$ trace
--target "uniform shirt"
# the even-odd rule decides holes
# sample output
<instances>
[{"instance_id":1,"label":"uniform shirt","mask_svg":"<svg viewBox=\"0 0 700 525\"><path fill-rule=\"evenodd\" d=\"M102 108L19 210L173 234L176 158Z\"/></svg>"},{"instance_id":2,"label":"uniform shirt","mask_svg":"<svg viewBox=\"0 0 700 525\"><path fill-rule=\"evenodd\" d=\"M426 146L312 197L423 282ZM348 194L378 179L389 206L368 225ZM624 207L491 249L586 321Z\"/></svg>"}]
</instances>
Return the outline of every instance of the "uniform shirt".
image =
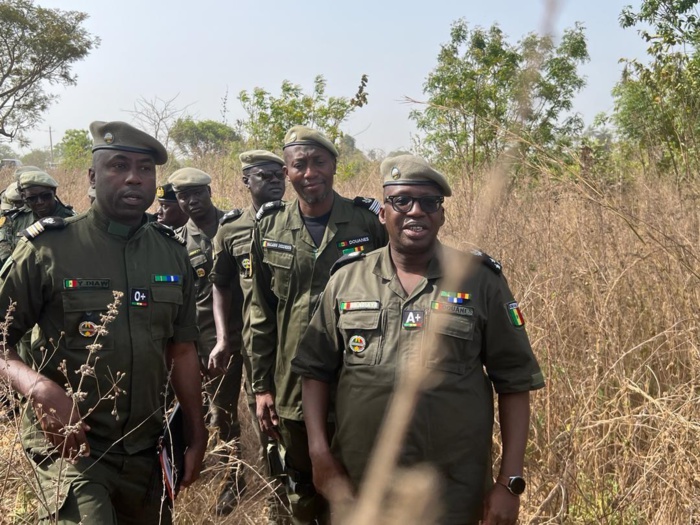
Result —
<instances>
[{"instance_id":1,"label":"uniform shirt","mask_svg":"<svg viewBox=\"0 0 700 525\"><path fill-rule=\"evenodd\" d=\"M39 219L27 205L6 214L0 226L0 264L4 263L9 257L23 235L24 230ZM58 200L56 208L51 216L65 218L77 215L71 207L65 205Z\"/></svg>"},{"instance_id":2,"label":"uniform shirt","mask_svg":"<svg viewBox=\"0 0 700 525\"><path fill-rule=\"evenodd\" d=\"M387 244L386 232L375 214L366 208L334 193L334 202L322 242L317 248L304 224L297 199L262 215L254 232L252 253L253 273L253 295L251 309L251 346L254 392L275 391L277 410L281 417L302 421L301 398L301 383L299 377L291 371L291 360L295 355L299 341L307 327L320 295L328 281L331 267L343 254L352 251L371 251Z\"/></svg>"},{"instance_id":3,"label":"uniform shirt","mask_svg":"<svg viewBox=\"0 0 700 525\"><path fill-rule=\"evenodd\" d=\"M212 240L190 219L183 227L177 230L186 242L186 246L190 262L194 270L196 278L195 283L195 288L197 307L197 323L200 333L199 343L198 347L200 356L208 357L216 343L216 329L213 314L213 286L210 279L214 258ZM231 339L235 341L240 338L240 323L229 323L229 331ZM217 222L224 216L224 212L215 207Z\"/></svg>"},{"instance_id":4,"label":"uniform shirt","mask_svg":"<svg viewBox=\"0 0 700 525\"><path fill-rule=\"evenodd\" d=\"M401 463L410 465L429 461L445 475L449 523L464 523L478 517L486 483L490 483L492 426L494 417L492 387L500 394L527 391L543 387L543 378L530 346L516 302L498 268L490 268L478 258L460 284L448 289L441 261L448 259L461 263L458 268L464 269L476 257L439 245L438 256L432 259L425 276L410 295L405 292L397 277L388 246L338 270L331 279L292 364L292 372L328 383L337 383L335 413L337 425L333 448L357 487L362 477L391 396L409 361L418 362L435 372L420 397L400 459Z\"/></svg>"},{"instance_id":5,"label":"uniform shirt","mask_svg":"<svg viewBox=\"0 0 700 525\"><path fill-rule=\"evenodd\" d=\"M95 375L85 375L80 388L87 396L78 406L86 421L92 428L86 435L92 450L133 453L155 446L163 425L163 397L167 375L165 353L167 341L182 342L196 341L197 335L192 271L184 247L160 229L156 222L144 222L139 228L132 228L110 221L93 207L86 213L67 220L64 229L48 229L31 240L23 238L0 275L0 310L4 313L11 300L16 302L7 342L13 346L27 330L36 324L29 364L59 385L68 383L77 391L81 377L76 371L86 364L89 353L87 346L95 341L94 328L113 300L113 291L124 292L116 319L107 326L108 334L99 337L97 341L102 347L90 361ZM24 429L25 447L41 449L46 443L37 421L27 421ZM58 368L64 359L65 374Z\"/></svg>"},{"instance_id":6,"label":"uniform shirt","mask_svg":"<svg viewBox=\"0 0 700 525\"><path fill-rule=\"evenodd\" d=\"M255 216L256 210L252 206L239 213L234 213L224 219L213 241L214 262L210 277L211 282L219 286L232 288L232 300L229 323L235 323L242 326L242 335L241 350L244 355L248 355L250 344L250 307L252 295L252 275L250 253L251 249L252 231L255 225Z\"/></svg>"}]
</instances>

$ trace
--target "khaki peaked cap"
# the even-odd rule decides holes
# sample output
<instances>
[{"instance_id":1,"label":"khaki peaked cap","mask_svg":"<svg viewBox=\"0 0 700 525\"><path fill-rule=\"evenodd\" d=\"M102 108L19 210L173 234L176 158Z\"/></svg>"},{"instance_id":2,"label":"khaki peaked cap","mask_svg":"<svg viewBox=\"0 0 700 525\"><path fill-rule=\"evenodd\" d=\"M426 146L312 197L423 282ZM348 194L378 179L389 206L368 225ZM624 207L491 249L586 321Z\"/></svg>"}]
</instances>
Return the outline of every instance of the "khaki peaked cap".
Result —
<instances>
[{"instance_id":1,"label":"khaki peaked cap","mask_svg":"<svg viewBox=\"0 0 700 525\"><path fill-rule=\"evenodd\" d=\"M192 167L188 167L177 170L167 179L175 192L181 191L187 188L199 186L208 186L211 182L211 176L203 171Z\"/></svg>"},{"instance_id":2,"label":"khaki peaked cap","mask_svg":"<svg viewBox=\"0 0 700 525\"><path fill-rule=\"evenodd\" d=\"M58 187L58 182L46 172L39 170L34 171L24 171L19 177L18 184L18 188L20 191L32 186L40 186L54 189Z\"/></svg>"},{"instance_id":3,"label":"khaki peaked cap","mask_svg":"<svg viewBox=\"0 0 700 525\"><path fill-rule=\"evenodd\" d=\"M324 135L320 131L301 125L296 125L289 129L285 136L283 149L297 145L315 145L320 146L329 151L336 158L340 155L333 143Z\"/></svg>"},{"instance_id":4,"label":"khaki peaked cap","mask_svg":"<svg viewBox=\"0 0 700 525\"><path fill-rule=\"evenodd\" d=\"M109 122L95 121L90 124L90 130L93 140L93 152L102 149L119 150L152 155L155 163L161 165L167 163L168 155L166 149L160 142L148 134L124 122L116 121Z\"/></svg>"},{"instance_id":5,"label":"khaki peaked cap","mask_svg":"<svg viewBox=\"0 0 700 525\"><path fill-rule=\"evenodd\" d=\"M445 176L431 167L423 158L408 154L387 158L381 163L380 170L383 181L383 187L395 185L426 185L430 184L438 187L444 196L451 196L452 192Z\"/></svg>"},{"instance_id":6,"label":"khaki peaked cap","mask_svg":"<svg viewBox=\"0 0 700 525\"><path fill-rule=\"evenodd\" d=\"M284 161L280 157L269 151L265 150L251 150L243 152L238 156L241 163L243 172L244 171L257 166L271 163L275 163L284 166Z\"/></svg>"}]
</instances>

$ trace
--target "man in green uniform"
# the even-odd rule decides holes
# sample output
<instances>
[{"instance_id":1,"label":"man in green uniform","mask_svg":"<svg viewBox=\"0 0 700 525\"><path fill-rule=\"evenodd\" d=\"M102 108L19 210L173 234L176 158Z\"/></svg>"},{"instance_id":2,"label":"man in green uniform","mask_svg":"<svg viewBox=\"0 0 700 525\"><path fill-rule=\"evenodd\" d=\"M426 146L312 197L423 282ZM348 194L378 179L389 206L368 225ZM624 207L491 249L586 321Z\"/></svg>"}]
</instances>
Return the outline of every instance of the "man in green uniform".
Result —
<instances>
[{"instance_id":1,"label":"man in green uniform","mask_svg":"<svg viewBox=\"0 0 700 525\"><path fill-rule=\"evenodd\" d=\"M292 363L292 370L303 377L303 404L316 487L323 493L344 486L349 493L361 483L382 420L397 383L411 363L427 367L432 375L417 402L400 457L402 466L430 462L441 476L444 513L440 523L459 525L478 523L512 525L518 520L519 496L524 489L523 466L529 423L529 391L544 387L543 376L530 347L521 313L495 260L480 252L465 253L443 246L436 238L445 218L442 201L452 193L445 177L417 156L403 155L387 159L380 165L384 183L385 204L379 217L389 233L389 246L368 255L362 254L334 273ZM496 485L491 476L491 440L494 415L492 389L498 394L503 457ZM337 425L332 448L324 431L331 385L337 386L335 409Z\"/></svg>"},{"instance_id":2,"label":"man in green uniform","mask_svg":"<svg viewBox=\"0 0 700 525\"><path fill-rule=\"evenodd\" d=\"M17 187L24 206L7 215L0 229L0 264L4 263L12 252L25 229L38 220L45 217L57 217L66 218L75 215L72 207L64 205L56 195L58 184L56 180L48 174L39 170L28 170L24 167L18 179Z\"/></svg>"},{"instance_id":3,"label":"man in green uniform","mask_svg":"<svg viewBox=\"0 0 700 525\"><path fill-rule=\"evenodd\" d=\"M185 240L190 263L196 275L197 322L200 332L198 348L201 368L206 376L205 389L208 395L211 423L218 431L220 440L235 449L234 456L222 455L222 463L232 460L226 481L217 503L216 512L220 515L229 514L238 502L245 487L244 478L238 467L240 463L240 438L241 430L237 410L242 374L242 357L240 351L241 323L230 323L227 328L229 340L233 341L237 350L232 356L225 371L216 370L208 371L209 356L217 341L216 329L213 312L211 273L213 262L212 240L225 213L216 207L211 200L210 175L195 168L188 167L176 171L167 179L176 195L179 206L189 217L188 223L177 231Z\"/></svg>"},{"instance_id":4,"label":"man in green uniform","mask_svg":"<svg viewBox=\"0 0 700 525\"><path fill-rule=\"evenodd\" d=\"M179 207L176 195L172 188L172 184L167 183L157 187L156 195L159 206L156 213L157 221L174 229L180 228L186 224L190 217Z\"/></svg>"},{"instance_id":5,"label":"man in green uniform","mask_svg":"<svg viewBox=\"0 0 700 525\"><path fill-rule=\"evenodd\" d=\"M201 407L201 384L194 341L197 335L193 274L185 249L172 231L148 220L144 212L154 200L156 165L165 163L168 155L161 143L124 122L92 122L90 129L94 140L93 164L88 173L96 191L96 201L87 213L67 219L47 217L30 226L0 274L0 310L6 319L10 301L15 301L0 373L29 403L23 423L22 441L40 484L40 519L56 523L143 524L170 523L170 509L162 503L163 487L156 447L163 428L165 383L169 380L182 408L187 448L179 478L184 488L198 479L207 439ZM12 348L19 338L36 323L30 356L23 362Z\"/></svg>"},{"instance_id":6,"label":"man in green uniform","mask_svg":"<svg viewBox=\"0 0 700 525\"><path fill-rule=\"evenodd\" d=\"M294 126L286 134L284 148L285 171L298 197L289 203L271 202L262 206L257 215L258 226L254 231L252 252L253 274L253 294L251 304L251 345L253 388L256 396L258 418L262 429L270 435L281 439L285 449L285 462L288 479L288 492L295 524L306 524L323 519L327 504L313 489L307 441L301 406L301 382L299 376L291 371L290 364L320 296L328 280L331 266L344 254L355 251L368 252L387 244L386 231L377 218L379 203L371 199L345 199L332 190L338 152L334 145L318 131L302 126Z\"/></svg>"},{"instance_id":7,"label":"man in green uniform","mask_svg":"<svg viewBox=\"0 0 700 525\"><path fill-rule=\"evenodd\" d=\"M238 350L229 339L229 327L231 323L243 326L241 347L247 379L246 388L251 414L255 416L256 408L255 397L250 386L251 369L250 358L250 306L252 295L252 277L250 256L252 232L255 225L255 216L264 204L281 199L285 191L283 160L272 152L261 150L252 150L241 153L239 157L242 165L243 183L250 192L251 206L243 210L233 210L225 215L214 239L214 265L210 276L213 286L214 317L217 330L217 343L208 359L210 372L226 370L232 357ZM274 481L282 475L276 441L260 431L256 418L254 422L254 429L261 445L259 454L267 468L267 473ZM273 525L284 519L284 496L279 494L273 495L269 505L268 524Z\"/></svg>"}]
</instances>

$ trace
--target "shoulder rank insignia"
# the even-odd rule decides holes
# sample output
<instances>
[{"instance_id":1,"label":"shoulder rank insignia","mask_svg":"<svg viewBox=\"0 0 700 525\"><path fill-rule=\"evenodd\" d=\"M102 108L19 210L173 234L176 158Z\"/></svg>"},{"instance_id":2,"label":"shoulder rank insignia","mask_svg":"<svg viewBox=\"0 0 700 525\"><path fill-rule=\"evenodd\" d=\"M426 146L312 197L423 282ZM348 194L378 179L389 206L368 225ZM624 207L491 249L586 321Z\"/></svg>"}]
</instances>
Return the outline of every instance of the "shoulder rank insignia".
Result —
<instances>
[{"instance_id":1,"label":"shoulder rank insignia","mask_svg":"<svg viewBox=\"0 0 700 525\"><path fill-rule=\"evenodd\" d=\"M284 207L284 202L280 200L272 201L263 204L259 209L256 214L256 220L260 220L265 214L272 210L279 209Z\"/></svg>"},{"instance_id":2,"label":"shoulder rank insignia","mask_svg":"<svg viewBox=\"0 0 700 525\"><path fill-rule=\"evenodd\" d=\"M223 225L227 222L234 220L238 218L243 214L243 210L241 209L236 209L238 208L228 211L219 221L219 225Z\"/></svg>"},{"instance_id":3,"label":"shoulder rank insignia","mask_svg":"<svg viewBox=\"0 0 700 525\"><path fill-rule=\"evenodd\" d=\"M483 252L475 249L476 250L471 250L471 254L476 257L480 259L482 263L488 267L497 274L501 274L502 270L502 266L500 262Z\"/></svg>"},{"instance_id":4,"label":"shoulder rank insignia","mask_svg":"<svg viewBox=\"0 0 700 525\"><path fill-rule=\"evenodd\" d=\"M186 241L178 234L174 230L168 226L158 222L152 222L153 227L163 235L172 239L184 246L186 245Z\"/></svg>"},{"instance_id":5,"label":"shoulder rank insignia","mask_svg":"<svg viewBox=\"0 0 700 525\"><path fill-rule=\"evenodd\" d=\"M378 215L381 208L380 202L375 199L362 197L358 196L352 201L355 206L366 208L367 209L376 215Z\"/></svg>"},{"instance_id":6,"label":"shoulder rank insignia","mask_svg":"<svg viewBox=\"0 0 700 525\"><path fill-rule=\"evenodd\" d=\"M359 251L357 252L352 252L342 256L333 264L330 271L330 275L332 275L338 271L341 268L352 262L359 260L366 256L365 252Z\"/></svg>"},{"instance_id":7,"label":"shoulder rank insignia","mask_svg":"<svg viewBox=\"0 0 700 525\"><path fill-rule=\"evenodd\" d=\"M62 218L56 217L45 217L29 226L22 234L28 239L33 239L46 230L51 229L62 229L66 226L66 222Z\"/></svg>"}]
</instances>

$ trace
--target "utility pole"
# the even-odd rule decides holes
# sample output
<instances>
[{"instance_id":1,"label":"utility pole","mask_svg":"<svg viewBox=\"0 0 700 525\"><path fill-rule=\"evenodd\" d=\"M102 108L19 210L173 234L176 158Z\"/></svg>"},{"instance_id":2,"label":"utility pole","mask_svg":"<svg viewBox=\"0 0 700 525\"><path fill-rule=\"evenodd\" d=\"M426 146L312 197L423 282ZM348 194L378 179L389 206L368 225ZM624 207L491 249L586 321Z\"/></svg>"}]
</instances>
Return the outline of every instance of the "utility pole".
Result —
<instances>
[{"instance_id":1,"label":"utility pole","mask_svg":"<svg viewBox=\"0 0 700 525\"><path fill-rule=\"evenodd\" d=\"M53 151L52 134L52 130L51 126L49 126L49 130L50 144L50 157L52 166L53 168L54 160Z\"/></svg>"}]
</instances>

